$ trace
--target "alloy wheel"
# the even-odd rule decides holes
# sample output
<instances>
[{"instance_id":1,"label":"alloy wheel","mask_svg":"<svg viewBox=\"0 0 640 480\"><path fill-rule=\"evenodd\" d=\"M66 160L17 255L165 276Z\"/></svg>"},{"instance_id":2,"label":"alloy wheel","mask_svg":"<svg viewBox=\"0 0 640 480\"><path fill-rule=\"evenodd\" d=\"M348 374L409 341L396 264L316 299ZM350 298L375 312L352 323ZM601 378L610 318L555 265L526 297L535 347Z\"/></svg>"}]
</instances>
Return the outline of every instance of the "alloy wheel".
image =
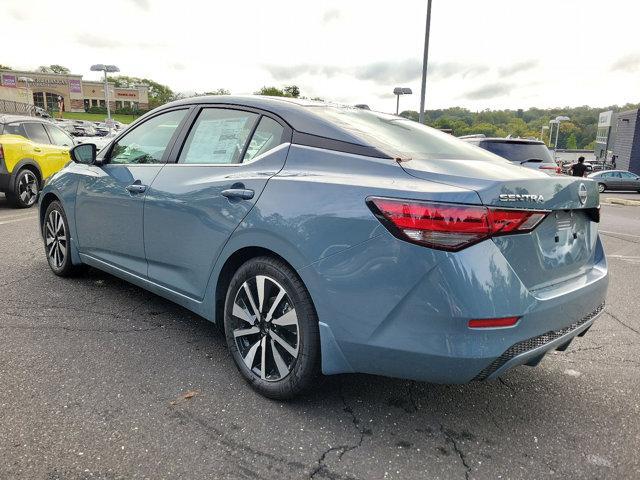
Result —
<instances>
[{"instance_id":1,"label":"alloy wheel","mask_svg":"<svg viewBox=\"0 0 640 480\"><path fill-rule=\"evenodd\" d=\"M603 184L599 184L598 186L598 190L601 194L602 193L605 191L605 186Z\"/></svg>"},{"instance_id":2,"label":"alloy wheel","mask_svg":"<svg viewBox=\"0 0 640 480\"><path fill-rule=\"evenodd\" d=\"M38 191L38 182L36 176L31 172L27 170L23 174L20 179L18 183L18 195L20 199L24 205L30 206L34 204L36 200Z\"/></svg>"},{"instance_id":3,"label":"alloy wheel","mask_svg":"<svg viewBox=\"0 0 640 480\"><path fill-rule=\"evenodd\" d=\"M233 336L245 366L255 375L264 380L272 382L279 381L289 374L298 357L300 347L299 324L295 308L288 293L276 280L264 275L258 275L244 282L236 293L231 314Z\"/></svg>"},{"instance_id":4,"label":"alloy wheel","mask_svg":"<svg viewBox=\"0 0 640 480\"><path fill-rule=\"evenodd\" d=\"M57 210L51 210L47 219L45 226L45 243L47 251L47 255L52 266L56 269L60 269L64 265L67 247L67 239L65 225L61 213Z\"/></svg>"}]
</instances>

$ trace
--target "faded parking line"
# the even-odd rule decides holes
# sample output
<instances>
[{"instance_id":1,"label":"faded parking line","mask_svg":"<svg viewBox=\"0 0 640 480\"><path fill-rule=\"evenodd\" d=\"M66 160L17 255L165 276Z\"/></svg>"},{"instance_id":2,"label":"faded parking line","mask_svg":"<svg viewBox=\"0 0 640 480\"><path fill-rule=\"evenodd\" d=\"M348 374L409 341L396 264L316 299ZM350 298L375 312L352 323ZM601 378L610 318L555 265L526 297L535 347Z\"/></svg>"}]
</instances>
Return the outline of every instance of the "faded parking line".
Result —
<instances>
[{"instance_id":1,"label":"faded parking line","mask_svg":"<svg viewBox=\"0 0 640 480\"><path fill-rule=\"evenodd\" d=\"M21 221L28 220L36 219L38 215L28 215L30 216L15 217L5 220L0 221L0 225L2 225L19 222Z\"/></svg>"}]
</instances>

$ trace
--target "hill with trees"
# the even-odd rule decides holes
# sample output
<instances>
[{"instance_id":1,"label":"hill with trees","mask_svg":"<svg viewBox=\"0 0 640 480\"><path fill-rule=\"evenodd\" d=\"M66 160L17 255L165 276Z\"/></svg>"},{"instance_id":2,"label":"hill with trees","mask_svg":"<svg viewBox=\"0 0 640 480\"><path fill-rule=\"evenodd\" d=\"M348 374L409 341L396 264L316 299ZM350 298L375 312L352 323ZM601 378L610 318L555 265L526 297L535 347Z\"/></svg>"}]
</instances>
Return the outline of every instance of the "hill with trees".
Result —
<instances>
[{"instance_id":1,"label":"hill with trees","mask_svg":"<svg viewBox=\"0 0 640 480\"><path fill-rule=\"evenodd\" d=\"M596 108L587 106L544 109L535 108L512 110L485 110L477 112L473 112L465 108L457 107L425 111L425 123L436 128L451 129L455 136L474 134L483 134L487 136L504 137L541 138L541 131L543 126L548 126L550 120L560 115L567 116L572 120L561 123L558 141L558 148L566 148L570 149L581 148L590 149L594 148L599 113L603 111L612 110L616 112L639 108L640 104L629 104L621 106L616 105ZM403 111L400 115L418 122L418 111ZM548 130L544 130L544 140L549 143ZM551 144L555 140L555 134Z\"/></svg>"}]
</instances>

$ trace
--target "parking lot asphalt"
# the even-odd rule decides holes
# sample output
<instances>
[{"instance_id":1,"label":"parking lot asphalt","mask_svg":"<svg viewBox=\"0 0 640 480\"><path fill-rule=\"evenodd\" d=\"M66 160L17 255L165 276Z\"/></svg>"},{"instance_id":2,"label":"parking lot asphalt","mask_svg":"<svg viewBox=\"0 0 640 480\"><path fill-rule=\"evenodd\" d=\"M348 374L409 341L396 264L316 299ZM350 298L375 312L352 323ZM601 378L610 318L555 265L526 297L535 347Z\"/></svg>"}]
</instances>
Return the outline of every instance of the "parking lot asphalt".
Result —
<instances>
[{"instance_id":1,"label":"parking lot asphalt","mask_svg":"<svg viewBox=\"0 0 640 480\"><path fill-rule=\"evenodd\" d=\"M601 229L609 261L611 278L607 309L586 336L573 342L566 352L548 355L538 368L518 367L499 380L465 385L444 386L363 375L345 375L323 378L309 396L286 403L264 399L249 389L239 375L215 326L178 306L94 269L76 279L60 279L49 272L38 231L36 210L10 210L0 194L0 478L61 480L78 479L178 478L255 479L396 479L457 478L463 479L532 478L640 478L640 280L640 207L603 205Z\"/></svg>"}]
</instances>

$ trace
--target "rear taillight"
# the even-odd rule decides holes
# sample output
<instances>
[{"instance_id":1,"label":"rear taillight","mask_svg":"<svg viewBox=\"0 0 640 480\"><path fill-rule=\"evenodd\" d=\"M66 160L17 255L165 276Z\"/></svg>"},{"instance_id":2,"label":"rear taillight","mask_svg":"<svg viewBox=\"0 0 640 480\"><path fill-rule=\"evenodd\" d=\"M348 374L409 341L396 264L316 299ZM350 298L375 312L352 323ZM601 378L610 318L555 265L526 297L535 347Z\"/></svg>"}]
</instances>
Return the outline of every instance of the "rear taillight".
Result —
<instances>
[{"instance_id":1,"label":"rear taillight","mask_svg":"<svg viewBox=\"0 0 640 480\"><path fill-rule=\"evenodd\" d=\"M3 148L1 143L0 146L0 162L3 162L4 160L4 153Z\"/></svg>"},{"instance_id":2,"label":"rear taillight","mask_svg":"<svg viewBox=\"0 0 640 480\"><path fill-rule=\"evenodd\" d=\"M366 201L370 208L392 234L401 239L433 248L450 251L457 251L494 236L530 232L549 214L545 211L498 209L472 205L450 204L371 197Z\"/></svg>"}]
</instances>

